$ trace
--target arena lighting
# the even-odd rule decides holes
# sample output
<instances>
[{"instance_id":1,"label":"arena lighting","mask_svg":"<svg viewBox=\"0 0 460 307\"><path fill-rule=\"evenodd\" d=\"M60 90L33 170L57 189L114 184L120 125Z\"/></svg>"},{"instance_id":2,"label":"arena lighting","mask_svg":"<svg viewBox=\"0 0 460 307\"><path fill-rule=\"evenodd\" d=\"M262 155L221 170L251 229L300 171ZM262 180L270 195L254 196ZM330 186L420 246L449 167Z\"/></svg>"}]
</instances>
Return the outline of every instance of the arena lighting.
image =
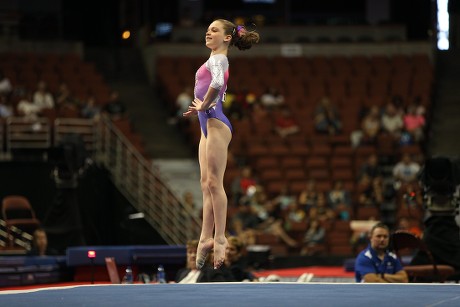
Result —
<instances>
[{"instance_id":1,"label":"arena lighting","mask_svg":"<svg viewBox=\"0 0 460 307\"><path fill-rule=\"evenodd\" d=\"M93 250L89 250L87 255L88 257L88 258L92 259L96 258L96 252Z\"/></svg>"},{"instance_id":2,"label":"arena lighting","mask_svg":"<svg viewBox=\"0 0 460 307\"><path fill-rule=\"evenodd\" d=\"M130 31L126 30L122 33L122 37L124 40L129 39L131 34Z\"/></svg>"},{"instance_id":3,"label":"arena lighting","mask_svg":"<svg viewBox=\"0 0 460 307\"><path fill-rule=\"evenodd\" d=\"M437 48L440 50L449 50L449 19L448 4L448 0L437 0Z\"/></svg>"}]
</instances>

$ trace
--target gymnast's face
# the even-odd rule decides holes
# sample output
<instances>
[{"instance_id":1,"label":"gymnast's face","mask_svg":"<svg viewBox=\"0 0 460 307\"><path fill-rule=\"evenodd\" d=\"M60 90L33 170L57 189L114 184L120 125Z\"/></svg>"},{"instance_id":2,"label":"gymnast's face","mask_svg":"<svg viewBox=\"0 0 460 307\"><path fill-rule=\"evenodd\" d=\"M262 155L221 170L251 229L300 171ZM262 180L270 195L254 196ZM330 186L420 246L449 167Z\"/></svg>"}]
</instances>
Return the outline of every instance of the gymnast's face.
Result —
<instances>
[{"instance_id":1,"label":"gymnast's face","mask_svg":"<svg viewBox=\"0 0 460 307\"><path fill-rule=\"evenodd\" d=\"M222 22L218 21L215 21L211 23L206 32L206 46L211 49L214 50L220 47L226 43L229 43L231 39L231 35L226 35L225 32Z\"/></svg>"}]
</instances>

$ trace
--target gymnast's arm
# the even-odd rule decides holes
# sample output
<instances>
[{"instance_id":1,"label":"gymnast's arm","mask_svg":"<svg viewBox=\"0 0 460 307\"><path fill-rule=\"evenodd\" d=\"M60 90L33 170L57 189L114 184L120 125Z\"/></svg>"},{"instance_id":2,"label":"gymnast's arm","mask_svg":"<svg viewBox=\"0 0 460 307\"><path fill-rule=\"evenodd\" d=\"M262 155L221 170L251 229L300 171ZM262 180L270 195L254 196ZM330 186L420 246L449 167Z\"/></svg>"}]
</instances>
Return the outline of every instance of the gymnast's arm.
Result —
<instances>
[{"instance_id":1,"label":"gymnast's arm","mask_svg":"<svg viewBox=\"0 0 460 307\"><path fill-rule=\"evenodd\" d=\"M212 79L209 87L207 92L204 97L203 102L202 109L206 110L213 106L215 103L219 93L223 86L225 82L224 77L225 70L224 66L228 67L228 61L226 57L223 58L219 56L212 56L209 60L209 67Z\"/></svg>"}]
</instances>

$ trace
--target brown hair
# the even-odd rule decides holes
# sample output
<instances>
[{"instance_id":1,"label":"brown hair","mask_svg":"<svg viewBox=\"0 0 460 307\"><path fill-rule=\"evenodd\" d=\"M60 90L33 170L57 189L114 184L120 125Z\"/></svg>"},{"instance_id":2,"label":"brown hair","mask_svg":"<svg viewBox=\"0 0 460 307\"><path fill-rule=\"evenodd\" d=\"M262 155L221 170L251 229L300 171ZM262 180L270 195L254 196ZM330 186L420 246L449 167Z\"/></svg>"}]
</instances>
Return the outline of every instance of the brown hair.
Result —
<instances>
[{"instance_id":1,"label":"brown hair","mask_svg":"<svg viewBox=\"0 0 460 307\"><path fill-rule=\"evenodd\" d=\"M230 236L228 239L228 243L231 244L236 247L238 253L241 253L243 251L244 247L244 245L239 238L234 236Z\"/></svg>"},{"instance_id":2,"label":"brown hair","mask_svg":"<svg viewBox=\"0 0 460 307\"><path fill-rule=\"evenodd\" d=\"M375 229L377 228L381 228L385 229L389 232L390 232L389 227L385 224L381 222L377 222L371 229L369 233L370 238L372 236Z\"/></svg>"},{"instance_id":3,"label":"brown hair","mask_svg":"<svg viewBox=\"0 0 460 307\"><path fill-rule=\"evenodd\" d=\"M198 243L198 240L188 240L186 244L186 248L189 249L197 249L199 241Z\"/></svg>"},{"instance_id":4,"label":"brown hair","mask_svg":"<svg viewBox=\"0 0 460 307\"><path fill-rule=\"evenodd\" d=\"M231 35L232 37L230 42L230 46L234 45L240 50L246 50L251 48L253 44L259 43L260 37L259 33L254 30L248 30L243 26L237 26L232 22L225 19L216 19L223 24L224 31L226 35Z\"/></svg>"}]
</instances>

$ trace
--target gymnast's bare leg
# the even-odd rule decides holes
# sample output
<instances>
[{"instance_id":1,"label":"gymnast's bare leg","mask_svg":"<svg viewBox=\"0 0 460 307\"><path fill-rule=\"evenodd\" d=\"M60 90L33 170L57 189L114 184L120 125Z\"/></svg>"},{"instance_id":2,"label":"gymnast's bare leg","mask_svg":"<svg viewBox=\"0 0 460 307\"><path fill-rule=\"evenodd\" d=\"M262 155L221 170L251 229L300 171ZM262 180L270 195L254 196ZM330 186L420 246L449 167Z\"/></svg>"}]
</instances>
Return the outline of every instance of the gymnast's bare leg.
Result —
<instances>
[{"instance_id":1,"label":"gymnast's bare leg","mask_svg":"<svg viewBox=\"0 0 460 307\"><path fill-rule=\"evenodd\" d=\"M197 268L201 268L210 249L214 247L214 267L217 268L223 264L227 245L227 240L225 236L227 213L227 198L223 184L224 175L227 163L227 154L228 148L231 138L231 132L228 126L219 120L215 119L210 119L207 121L208 135L206 139L202 134L199 147L199 157L201 172L201 185L203 193L203 223L197 253Z\"/></svg>"}]
</instances>

